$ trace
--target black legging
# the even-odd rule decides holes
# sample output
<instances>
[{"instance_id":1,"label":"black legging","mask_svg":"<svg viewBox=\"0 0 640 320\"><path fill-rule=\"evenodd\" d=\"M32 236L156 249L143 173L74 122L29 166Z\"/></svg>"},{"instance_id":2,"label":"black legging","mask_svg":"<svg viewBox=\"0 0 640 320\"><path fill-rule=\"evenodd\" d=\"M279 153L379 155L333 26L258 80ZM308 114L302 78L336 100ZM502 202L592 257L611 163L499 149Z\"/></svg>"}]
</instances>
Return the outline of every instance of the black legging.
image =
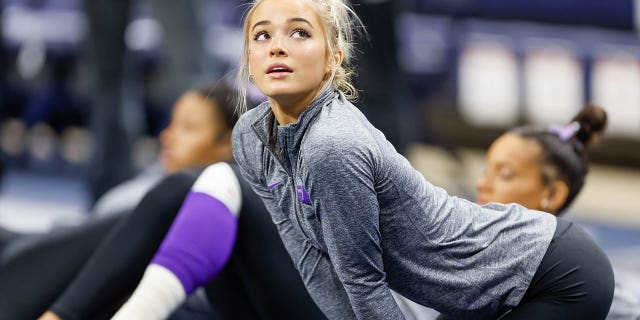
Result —
<instances>
[{"instance_id":1,"label":"black legging","mask_svg":"<svg viewBox=\"0 0 640 320\"><path fill-rule=\"evenodd\" d=\"M44 312L74 277L104 237L117 221L120 216L111 216L106 218L90 222L80 227L58 229L46 234L15 236L5 248L0 256L0 319L34 319Z\"/></svg>"},{"instance_id":2,"label":"black legging","mask_svg":"<svg viewBox=\"0 0 640 320\"><path fill-rule=\"evenodd\" d=\"M110 315L113 309L132 292L177 214L185 196L199 175L199 171L178 173L164 179L145 196L133 213L120 219L69 286L50 309L65 319L94 319ZM217 313L224 319L324 319L323 315L311 300L281 241L268 213L260 200L240 178L243 196L243 205L239 220L238 234L234 251L226 267L205 289ZM14 279L34 277L35 283L40 276L39 270L47 268L46 260L35 256L31 261L38 267L25 274L16 270L6 277ZM35 310L19 310L5 316L0 313L0 319L33 319L45 310L40 307ZM30 301L30 294L10 298L16 301ZM62 250L57 258L62 260L75 253ZM6 290L8 295L13 291L0 282L0 290ZM34 284L35 290L29 290L35 295L38 287ZM75 267L72 275L76 273L79 267ZM20 285L17 279L15 285Z\"/></svg>"},{"instance_id":3,"label":"black legging","mask_svg":"<svg viewBox=\"0 0 640 320\"><path fill-rule=\"evenodd\" d=\"M85 225L56 231L39 236L30 236L26 239L18 239L4 250L0 264L0 319L35 319L55 302L52 308L65 319L94 319L108 317L134 288L177 214L184 197L199 174L198 172L184 172L166 178L151 190L131 213L125 213L91 222Z\"/></svg>"},{"instance_id":4,"label":"black legging","mask_svg":"<svg viewBox=\"0 0 640 320\"><path fill-rule=\"evenodd\" d=\"M126 216L111 230L91 257L64 292L55 302L50 309L64 319L95 319L106 310L110 310L128 296L135 288L178 212L184 198L199 174L191 171L168 176L147 193L132 213Z\"/></svg>"},{"instance_id":5,"label":"black legging","mask_svg":"<svg viewBox=\"0 0 640 320\"><path fill-rule=\"evenodd\" d=\"M283 244L269 213L264 206L262 201L241 177L236 165L233 168L240 182L243 198L242 207L238 223L238 232L233 252L225 268L205 289L216 311L225 319L327 319L309 296L300 276ZM229 297L229 291L234 291L235 297ZM250 308L241 306L248 303Z\"/></svg>"},{"instance_id":6,"label":"black legging","mask_svg":"<svg viewBox=\"0 0 640 320\"><path fill-rule=\"evenodd\" d=\"M528 289L518 307L500 319L605 319L608 313L613 296L614 288L614 278L612 268L606 255L584 231L570 222L558 217L558 224L552 241Z\"/></svg>"},{"instance_id":7,"label":"black legging","mask_svg":"<svg viewBox=\"0 0 640 320\"><path fill-rule=\"evenodd\" d=\"M16 232L13 232L0 226L0 256L1 256L3 252L5 247L9 245L10 243L19 238L22 235Z\"/></svg>"}]
</instances>

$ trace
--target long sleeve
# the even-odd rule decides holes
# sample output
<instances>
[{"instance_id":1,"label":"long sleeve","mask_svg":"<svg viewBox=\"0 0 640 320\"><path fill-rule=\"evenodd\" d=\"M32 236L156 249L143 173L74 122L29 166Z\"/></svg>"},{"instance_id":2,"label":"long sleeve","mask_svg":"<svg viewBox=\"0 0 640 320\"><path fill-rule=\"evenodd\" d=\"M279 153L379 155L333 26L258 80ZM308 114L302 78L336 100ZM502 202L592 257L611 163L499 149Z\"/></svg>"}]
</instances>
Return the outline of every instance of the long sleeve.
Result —
<instances>
[{"instance_id":1,"label":"long sleeve","mask_svg":"<svg viewBox=\"0 0 640 320\"><path fill-rule=\"evenodd\" d=\"M323 146L316 146L308 157L313 160L309 161L309 190L312 203L316 208L315 212L323 212L323 216L318 217L322 225L322 232L329 256L338 276L346 291L356 315L359 319L400 319L404 318L387 285L382 257L381 238L379 227L379 206L374 185L376 163L373 154L366 145L358 142L340 142L332 143L326 140Z\"/></svg>"},{"instance_id":2,"label":"long sleeve","mask_svg":"<svg viewBox=\"0 0 640 320\"><path fill-rule=\"evenodd\" d=\"M266 182L261 180L254 165L250 164L242 149L234 147L234 156L242 175L256 193L263 201L273 220L284 245L301 277L311 297L328 319L355 319L355 315L348 302L348 297L333 268L327 254L312 246L294 226L289 218L282 211L268 189Z\"/></svg>"},{"instance_id":3,"label":"long sleeve","mask_svg":"<svg viewBox=\"0 0 640 320\"><path fill-rule=\"evenodd\" d=\"M359 319L402 319L401 311L390 292L390 286L412 300L450 314L463 314L471 312L493 312L498 304L514 307L520 301L553 235L557 219L549 215L533 214L517 206L477 206L468 201L448 196L445 191L428 183L386 139L383 133L373 127L362 113L342 95L328 90L317 97L300 115L297 122L278 126L270 104L266 102L244 114L237 123L233 133L234 155L256 190L261 194L300 273L308 290L320 308L326 313L336 306L348 305ZM521 232L513 228L514 222L536 237L523 237ZM504 246L517 248L518 256L505 255ZM339 283L329 288L322 286L323 282ZM332 318L345 318L337 312Z\"/></svg>"}]
</instances>

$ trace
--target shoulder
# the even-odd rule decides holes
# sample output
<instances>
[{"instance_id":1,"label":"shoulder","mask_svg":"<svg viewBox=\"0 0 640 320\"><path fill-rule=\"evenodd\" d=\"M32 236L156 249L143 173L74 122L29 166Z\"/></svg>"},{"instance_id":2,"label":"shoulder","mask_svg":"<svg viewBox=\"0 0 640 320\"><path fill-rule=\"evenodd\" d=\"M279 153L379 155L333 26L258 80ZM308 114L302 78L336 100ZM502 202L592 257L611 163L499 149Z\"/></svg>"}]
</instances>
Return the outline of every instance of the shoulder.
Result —
<instances>
[{"instance_id":1,"label":"shoulder","mask_svg":"<svg viewBox=\"0 0 640 320\"><path fill-rule=\"evenodd\" d=\"M270 108L267 102L264 102L259 105L247 111L240 116L233 130L234 135L244 133L250 131L252 124L256 122L260 117L264 116L265 112Z\"/></svg>"},{"instance_id":2,"label":"shoulder","mask_svg":"<svg viewBox=\"0 0 640 320\"><path fill-rule=\"evenodd\" d=\"M268 112L270 112L268 103L263 103L258 106L244 113L239 119L234 127L232 134L232 144L234 157L239 166L246 170L248 166L247 162L252 162L255 156L261 154L262 144L261 140L256 135L252 128L253 124L266 114Z\"/></svg>"},{"instance_id":3,"label":"shoulder","mask_svg":"<svg viewBox=\"0 0 640 320\"><path fill-rule=\"evenodd\" d=\"M361 114L352 104L330 106L323 110L309 130L301 147L302 160L311 171L342 170L348 170L348 168L373 168L380 156L380 149L366 119L360 118Z\"/></svg>"},{"instance_id":4,"label":"shoulder","mask_svg":"<svg viewBox=\"0 0 640 320\"><path fill-rule=\"evenodd\" d=\"M319 153L326 157L340 157L344 155L355 154L365 152L375 152L377 149L377 142L371 125L357 108L349 102L336 99L332 103L324 107L309 129L303 142L302 148L304 153Z\"/></svg>"}]
</instances>

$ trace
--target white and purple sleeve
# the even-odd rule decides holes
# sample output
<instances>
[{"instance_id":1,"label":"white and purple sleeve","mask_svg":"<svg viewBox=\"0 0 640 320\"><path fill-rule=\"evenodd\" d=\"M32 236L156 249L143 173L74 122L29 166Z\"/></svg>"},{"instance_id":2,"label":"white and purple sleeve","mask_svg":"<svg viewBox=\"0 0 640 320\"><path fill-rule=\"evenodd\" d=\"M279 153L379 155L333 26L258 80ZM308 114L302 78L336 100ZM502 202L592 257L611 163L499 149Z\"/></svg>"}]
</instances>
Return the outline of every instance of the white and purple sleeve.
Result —
<instances>
[{"instance_id":1,"label":"white and purple sleeve","mask_svg":"<svg viewBox=\"0 0 640 320\"><path fill-rule=\"evenodd\" d=\"M176 308L198 287L206 283L221 271L232 252L236 237L238 216L240 211L242 195L239 182L229 164L218 163L208 167L199 177L186 197L178 214L160 247L147 269L140 283L129 300L112 319L165 319Z\"/></svg>"}]
</instances>

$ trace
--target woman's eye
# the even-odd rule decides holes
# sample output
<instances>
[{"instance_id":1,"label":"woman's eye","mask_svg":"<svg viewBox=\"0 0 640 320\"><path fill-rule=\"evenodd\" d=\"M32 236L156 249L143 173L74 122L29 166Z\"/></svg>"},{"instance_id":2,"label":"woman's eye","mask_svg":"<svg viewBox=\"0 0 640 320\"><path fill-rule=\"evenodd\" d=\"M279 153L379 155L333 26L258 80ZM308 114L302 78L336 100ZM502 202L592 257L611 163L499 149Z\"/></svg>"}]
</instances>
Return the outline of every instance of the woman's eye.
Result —
<instances>
[{"instance_id":1,"label":"woman's eye","mask_svg":"<svg viewBox=\"0 0 640 320\"><path fill-rule=\"evenodd\" d=\"M302 38L300 39L309 38L310 36L310 34L306 31L301 29L297 29L292 32L292 37L295 38Z\"/></svg>"},{"instance_id":2,"label":"woman's eye","mask_svg":"<svg viewBox=\"0 0 640 320\"><path fill-rule=\"evenodd\" d=\"M254 35L254 41L263 41L268 39L268 33L263 31L261 32L259 32Z\"/></svg>"},{"instance_id":3,"label":"woman's eye","mask_svg":"<svg viewBox=\"0 0 640 320\"><path fill-rule=\"evenodd\" d=\"M499 171L500 177L504 179L509 179L513 178L514 174L513 170L509 169L503 169Z\"/></svg>"}]
</instances>

